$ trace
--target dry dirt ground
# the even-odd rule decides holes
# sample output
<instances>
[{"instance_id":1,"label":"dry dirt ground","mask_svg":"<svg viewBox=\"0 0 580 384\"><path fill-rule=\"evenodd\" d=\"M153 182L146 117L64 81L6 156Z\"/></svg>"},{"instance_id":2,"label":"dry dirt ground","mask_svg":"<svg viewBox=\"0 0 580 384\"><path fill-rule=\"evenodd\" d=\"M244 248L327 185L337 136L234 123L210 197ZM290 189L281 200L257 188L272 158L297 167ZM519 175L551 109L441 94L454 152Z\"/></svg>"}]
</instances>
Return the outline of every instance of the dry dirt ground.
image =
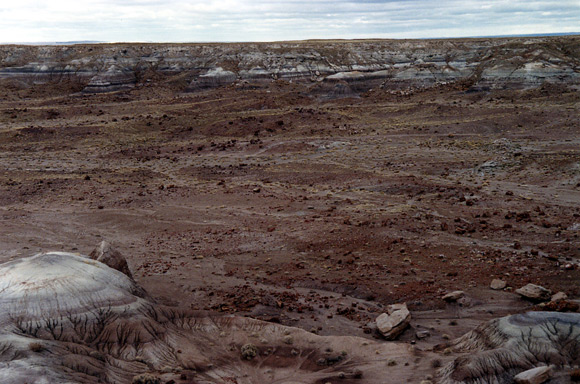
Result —
<instances>
[{"instance_id":1,"label":"dry dirt ground","mask_svg":"<svg viewBox=\"0 0 580 384\"><path fill-rule=\"evenodd\" d=\"M358 97L327 100L309 94L305 85L274 81L253 89L231 87L186 94L176 93L172 82L160 82L117 94L83 95L75 83L18 88L3 82L0 103L0 262L50 250L89 253L101 239L110 241L127 257L135 279L161 303L211 312L242 315L301 328L323 335L377 336L369 325L388 303L407 302L414 318L411 329L402 334L402 342L414 341L416 331L428 329L431 336L417 343L425 348L460 335L485 320L532 307L509 291L531 282L578 297L580 270L574 265L580 254L580 93L548 86L533 90L465 93L462 89L441 87L404 96L375 90ZM446 304L441 295L459 289L467 291L467 299L458 304ZM509 282L505 293L488 289L493 277Z\"/></svg>"}]
</instances>

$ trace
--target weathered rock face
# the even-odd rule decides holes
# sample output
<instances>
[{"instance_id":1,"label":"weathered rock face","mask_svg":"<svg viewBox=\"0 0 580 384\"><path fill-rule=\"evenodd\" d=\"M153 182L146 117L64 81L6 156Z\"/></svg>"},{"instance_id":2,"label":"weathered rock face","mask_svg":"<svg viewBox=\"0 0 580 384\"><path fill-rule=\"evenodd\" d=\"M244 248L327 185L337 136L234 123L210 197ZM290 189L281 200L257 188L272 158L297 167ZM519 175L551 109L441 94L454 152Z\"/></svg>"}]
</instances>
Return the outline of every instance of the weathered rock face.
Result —
<instances>
[{"instance_id":1,"label":"weathered rock face","mask_svg":"<svg viewBox=\"0 0 580 384\"><path fill-rule=\"evenodd\" d=\"M103 92L127 89L161 77L186 76L191 82L189 91L226 85L236 81L267 82L276 80L295 81L307 83L328 82L333 84L345 82L351 90L361 93L372 88L395 91L446 85L453 83L463 89L478 90L512 88L516 89L537 87L547 82L576 88L580 88L580 36L556 37L411 41L401 40L347 41L309 41L293 43L197 44L123 44L56 46L0 46L0 78L12 78L28 84L74 78L87 83L86 92Z\"/></svg>"},{"instance_id":2,"label":"weathered rock face","mask_svg":"<svg viewBox=\"0 0 580 384\"><path fill-rule=\"evenodd\" d=\"M210 317L158 305L127 275L100 262L78 254L51 252L0 265L0 382L4 384L79 383L123 383L138 382L180 382L213 383L236 382L240 384L261 383L307 383L335 381L340 377L349 382L364 375L365 383L382 383L388 357L411 358L405 345L378 343L354 337L323 337L295 328L238 317ZM95 253L110 254L105 246ZM346 358L339 352L331 354L327 351L346 351Z\"/></svg>"},{"instance_id":3,"label":"weathered rock face","mask_svg":"<svg viewBox=\"0 0 580 384\"><path fill-rule=\"evenodd\" d=\"M580 364L580 313L530 312L525 314L514 315L494 320L483 325L455 341L451 347L454 351L467 353L441 369L441 384L480 383L513 383L516 375L522 372L542 366L553 365L561 369ZM530 373L539 373L535 371L522 376L531 377Z\"/></svg>"}]
</instances>

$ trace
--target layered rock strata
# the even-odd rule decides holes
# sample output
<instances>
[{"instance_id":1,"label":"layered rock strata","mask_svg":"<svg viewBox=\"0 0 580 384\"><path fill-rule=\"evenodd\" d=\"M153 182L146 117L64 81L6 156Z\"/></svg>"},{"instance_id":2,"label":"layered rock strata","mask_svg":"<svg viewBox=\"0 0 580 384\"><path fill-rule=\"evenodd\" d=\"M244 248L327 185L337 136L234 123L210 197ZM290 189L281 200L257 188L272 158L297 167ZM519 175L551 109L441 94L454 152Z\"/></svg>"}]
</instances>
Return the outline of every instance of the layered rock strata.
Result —
<instances>
[{"instance_id":1,"label":"layered rock strata","mask_svg":"<svg viewBox=\"0 0 580 384\"><path fill-rule=\"evenodd\" d=\"M26 84L74 79L86 83L85 92L103 92L123 90L163 77L180 76L189 79L190 85L180 90L199 90L227 85L238 82L269 82L278 80L311 83L326 82L337 95L365 92L372 88L396 91L454 84L466 90L517 89L537 87L547 82L578 88L580 84L580 36L561 37L511 38L502 39L410 40L315 41L272 43L223 44L126 44L51 46L0 46L0 79L13 79Z\"/></svg>"}]
</instances>

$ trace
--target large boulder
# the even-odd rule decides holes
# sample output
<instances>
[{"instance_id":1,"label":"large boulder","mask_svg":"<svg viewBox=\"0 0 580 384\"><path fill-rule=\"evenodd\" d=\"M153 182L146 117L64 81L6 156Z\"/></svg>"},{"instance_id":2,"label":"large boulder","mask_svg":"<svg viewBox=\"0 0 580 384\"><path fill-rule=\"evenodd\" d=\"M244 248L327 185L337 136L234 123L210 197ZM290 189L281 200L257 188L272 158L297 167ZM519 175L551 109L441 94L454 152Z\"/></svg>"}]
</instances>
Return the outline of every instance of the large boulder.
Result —
<instances>
[{"instance_id":1,"label":"large boulder","mask_svg":"<svg viewBox=\"0 0 580 384\"><path fill-rule=\"evenodd\" d=\"M377 328L382 335L388 340L392 340L399 336L409 325L411 317L411 315L407 307L406 302L402 304L394 304L387 307L387 312L377 317L376 322Z\"/></svg>"},{"instance_id":2,"label":"large boulder","mask_svg":"<svg viewBox=\"0 0 580 384\"><path fill-rule=\"evenodd\" d=\"M536 302L549 301L551 298L551 291L543 287L531 283L514 291L524 298Z\"/></svg>"}]
</instances>

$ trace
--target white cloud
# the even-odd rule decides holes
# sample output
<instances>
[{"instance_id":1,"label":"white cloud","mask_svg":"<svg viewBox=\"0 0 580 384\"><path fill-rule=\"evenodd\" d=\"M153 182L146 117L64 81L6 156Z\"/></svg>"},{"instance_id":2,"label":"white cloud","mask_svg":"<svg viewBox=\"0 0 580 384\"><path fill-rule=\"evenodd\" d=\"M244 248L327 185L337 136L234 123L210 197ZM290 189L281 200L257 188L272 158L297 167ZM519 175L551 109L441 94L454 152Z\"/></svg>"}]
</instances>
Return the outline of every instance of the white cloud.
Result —
<instances>
[{"instance_id":1,"label":"white cloud","mask_svg":"<svg viewBox=\"0 0 580 384\"><path fill-rule=\"evenodd\" d=\"M26 42L88 40L111 41L258 41L318 38L407 38L567 32L580 30L580 2L576 0L550 1L522 0L442 0L435 2L428 0L338 0L291 0L287 1L263 0L75 0L20 0L16 1L0 0L0 42Z\"/></svg>"}]
</instances>

